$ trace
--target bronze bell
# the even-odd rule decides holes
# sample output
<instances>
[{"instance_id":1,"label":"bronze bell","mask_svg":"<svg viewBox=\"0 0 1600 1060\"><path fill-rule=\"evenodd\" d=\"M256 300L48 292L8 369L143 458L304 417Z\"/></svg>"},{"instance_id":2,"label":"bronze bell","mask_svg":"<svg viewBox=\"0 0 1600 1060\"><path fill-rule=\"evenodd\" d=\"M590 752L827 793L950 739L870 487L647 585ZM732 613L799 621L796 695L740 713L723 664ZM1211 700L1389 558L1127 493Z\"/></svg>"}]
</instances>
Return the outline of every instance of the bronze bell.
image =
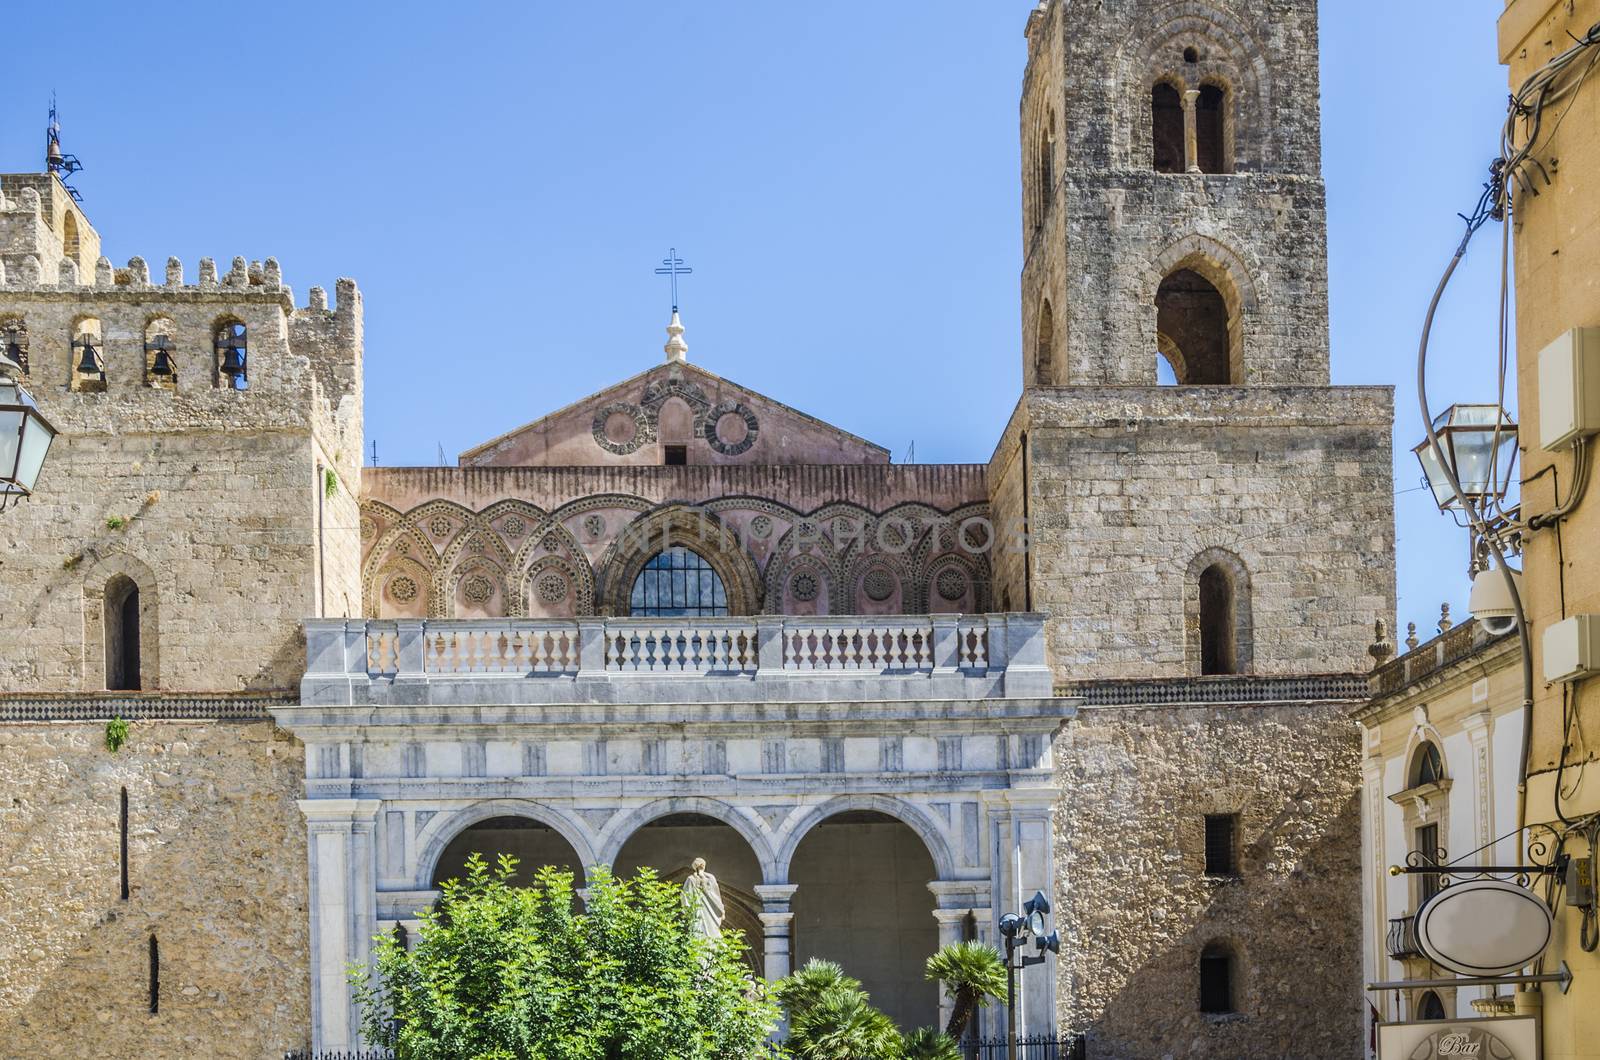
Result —
<instances>
[{"instance_id":1,"label":"bronze bell","mask_svg":"<svg viewBox=\"0 0 1600 1060\"><path fill-rule=\"evenodd\" d=\"M166 335L157 335L148 348L154 350L155 356L150 371L152 377L170 378L175 374L169 353L170 343Z\"/></svg>"},{"instance_id":2,"label":"bronze bell","mask_svg":"<svg viewBox=\"0 0 1600 1060\"><path fill-rule=\"evenodd\" d=\"M232 379L236 379L244 374L244 366L240 346L231 343L225 347L222 368L222 372Z\"/></svg>"},{"instance_id":3,"label":"bronze bell","mask_svg":"<svg viewBox=\"0 0 1600 1060\"><path fill-rule=\"evenodd\" d=\"M92 343L92 336L86 335L81 337L77 345L81 346L83 352L77 369L80 374L87 375L102 375L103 373L98 354Z\"/></svg>"}]
</instances>

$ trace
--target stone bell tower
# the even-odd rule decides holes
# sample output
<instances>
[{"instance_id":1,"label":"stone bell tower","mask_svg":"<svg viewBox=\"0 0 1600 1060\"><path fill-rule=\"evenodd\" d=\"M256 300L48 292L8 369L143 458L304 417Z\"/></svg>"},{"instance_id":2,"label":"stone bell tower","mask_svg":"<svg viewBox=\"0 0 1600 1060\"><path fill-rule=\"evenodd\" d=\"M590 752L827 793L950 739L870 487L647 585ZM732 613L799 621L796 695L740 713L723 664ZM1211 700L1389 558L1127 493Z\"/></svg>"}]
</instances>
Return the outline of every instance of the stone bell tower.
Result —
<instances>
[{"instance_id":1,"label":"stone bell tower","mask_svg":"<svg viewBox=\"0 0 1600 1060\"><path fill-rule=\"evenodd\" d=\"M1010 538L993 559L997 602L1049 615L1049 653L1059 689L1086 702L1056 741L1056 884L1064 946L1057 979L1062 1026L1090 1035L1090 1056L1346 1056L1361 1034L1359 872L1358 752L1346 712L1362 697L1372 623L1393 610L1392 395L1388 388L1330 386L1325 209L1319 145L1316 0L1043 0L1027 21L1029 52L1021 109L1023 160L1023 395L989 466L994 523Z\"/></svg>"},{"instance_id":2,"label":"stone bell tower","mask_svg":"<svg viewBox=\"0 0 1600 1060\"><path fill-rule=\"evenodd\" d=\"M1316 0L1259 0L1195 4L1156 0L1049 0L1033 13L1028 23L1029 58L1022 101L1025 381L1027 385L1149 385L1157 382L1157 350L1182 384L1328 384L1326 221L1321 173L1317 17Z\"/></svg>"}]
</instances>

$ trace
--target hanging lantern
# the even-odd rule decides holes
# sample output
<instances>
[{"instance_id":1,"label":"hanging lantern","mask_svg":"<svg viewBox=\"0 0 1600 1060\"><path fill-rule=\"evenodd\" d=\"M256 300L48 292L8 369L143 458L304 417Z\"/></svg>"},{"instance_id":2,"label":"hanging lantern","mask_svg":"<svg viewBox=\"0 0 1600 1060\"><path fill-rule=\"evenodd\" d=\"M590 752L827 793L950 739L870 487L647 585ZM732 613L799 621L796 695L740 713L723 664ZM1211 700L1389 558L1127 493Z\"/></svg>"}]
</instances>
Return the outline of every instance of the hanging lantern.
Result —
<instances>
[{"instance_id":1,"label":"hanging lantern","mask_svg":"<svg viewBox=\"0 0 1600 1060\"><path fill-rule=\"evenodd\" d=\"M1447 409L1434 420L1434 427L1445 459L1454 471L1468 503L1477 508L1489 500L1502 501L1509 493L1517 452L1518 436L1516 424L1500 406L1485 404L1457 404ZM1464 508L1430 440L1425 440L1414 449L1440 511L1460 511Z\"/></svg>"},{"instance_id":2,"label":"hanging lantern","mask_svg":"<svg viewBox=\"0 0 1600 1060\"><path fill-rule=\"evenodd\" d=\"M17 381L18 363L9 357L0 358L0 511L19 498L31 495L49 449L58 432L37 410L31 398Z\"/></svg>"}]
</instances>

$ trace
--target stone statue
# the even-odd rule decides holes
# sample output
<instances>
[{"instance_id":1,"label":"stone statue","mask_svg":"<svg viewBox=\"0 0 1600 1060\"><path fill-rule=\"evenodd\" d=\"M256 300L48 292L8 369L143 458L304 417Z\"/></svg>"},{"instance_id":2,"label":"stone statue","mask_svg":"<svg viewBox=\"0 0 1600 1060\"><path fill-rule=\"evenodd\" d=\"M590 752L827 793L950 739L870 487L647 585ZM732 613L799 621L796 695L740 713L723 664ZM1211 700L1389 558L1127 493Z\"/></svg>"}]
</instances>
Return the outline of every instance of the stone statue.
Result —
<instances>
[{"instance_id":1,"label":"stone statue","mask_svg":"<svg viewBox=\"0 0 1600 1060\"><path fill-rule=\"evenodd\" d=\"M721 926L725 918L725 907L716 878L707 871L707 864L704 858L695 858L692 864L692 871L682 885L683 900L686 908L694 914L694 920L690 930L699 938L718 938L721 934Z\"/></svg>"}]
</instances>

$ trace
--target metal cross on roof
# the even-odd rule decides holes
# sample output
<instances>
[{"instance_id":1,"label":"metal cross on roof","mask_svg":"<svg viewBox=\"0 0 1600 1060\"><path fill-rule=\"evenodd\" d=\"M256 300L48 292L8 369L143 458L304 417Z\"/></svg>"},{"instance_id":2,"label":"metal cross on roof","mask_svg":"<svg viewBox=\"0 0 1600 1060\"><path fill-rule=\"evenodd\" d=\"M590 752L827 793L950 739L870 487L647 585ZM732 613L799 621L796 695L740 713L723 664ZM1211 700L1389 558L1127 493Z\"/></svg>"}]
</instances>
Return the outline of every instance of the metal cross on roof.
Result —
<instances>
[{"instance_id":1,"label":"metal cross on roof","mask_svg":"<svg viewBox=\"0 0 1600 1060\"><path fill-rule=\"evenodd\" d=\"M663 259L662 266L654 270L656 275L668 275L671 279L672 308L675 313L679 307L678 279L679 275L688 275L693 273L693 269L685 266L683 259L679 257L675 248L670 248L668 257Z\"/></svg>"}]
</instances>

